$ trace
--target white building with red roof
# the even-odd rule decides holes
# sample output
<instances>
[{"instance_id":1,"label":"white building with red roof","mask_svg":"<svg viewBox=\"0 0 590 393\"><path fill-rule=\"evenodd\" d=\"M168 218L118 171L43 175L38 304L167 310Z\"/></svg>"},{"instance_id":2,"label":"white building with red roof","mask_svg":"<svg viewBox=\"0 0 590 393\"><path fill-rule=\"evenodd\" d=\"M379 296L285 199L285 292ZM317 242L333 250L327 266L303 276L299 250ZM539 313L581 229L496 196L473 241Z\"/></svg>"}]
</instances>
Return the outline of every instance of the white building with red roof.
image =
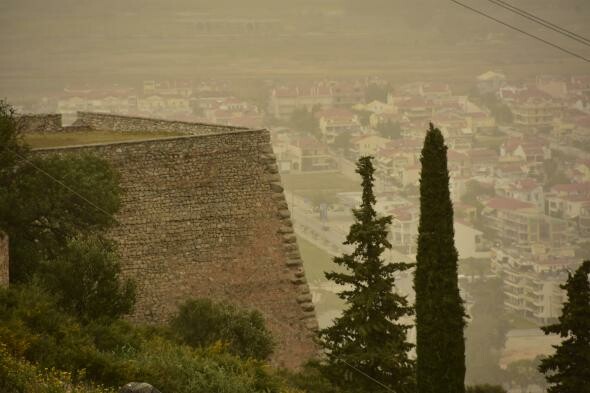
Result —
<instances>
[{"instance_id":1,"label":"white building with red roof","mask_svg":"<svg viewBox=\"0 0 590 393\"><path fill-rule=\"evenodd\" d=\"M344 133L348 133L352 136L358 136L361 132L361 125L357 115L350 110L343 108L332 107L330 108L322 109L321 111L317 112L315 116L319 119L319 127L322 135L322 139L325 143L332 144L337 136Z\"/></svg>"},{"instance_id":2,"label":"white building with red roof","mask_svg":"<svg viewBox=\"0 0 590 393\"><path fill-rule=\"evenodd\" d=\"M515 92L514 96L507 102L514 117L514 123L521 126L528 127L533 127L539 129L551 128L555 120L563 116L564 106L563 101L555 98L545 92L535 88L526 88Z\"/></svg>"},{"instance_id":3,"label":"white building with red roof","mask_svg":"<svg viewBox=\"0 0 590 393\"><path fill-rule=\"evenodd\" d=\"M284 86L276 88L272 90L269 105L269 110L270 114L279 119L288 119L295 110L301 108L305 108L311 111L314 106L332 106L334 103L334 95L332 89L328 84L321 83L304 86Z\"/></svg>"},{"instance_id":4,"label":"white building with red roof","mask_svg":"<svg viewBox=\"0 0 590 393\"><path fill-rule=\"evenodd\" d=\"M495 190L497 195L503 197L515 199L524 202L535 204L540 211L544 211L545 207L543 185L534 179L530 178L525 178L514 181L506 181L500 178L495 185Z\"/></svg>"}]
</instances>

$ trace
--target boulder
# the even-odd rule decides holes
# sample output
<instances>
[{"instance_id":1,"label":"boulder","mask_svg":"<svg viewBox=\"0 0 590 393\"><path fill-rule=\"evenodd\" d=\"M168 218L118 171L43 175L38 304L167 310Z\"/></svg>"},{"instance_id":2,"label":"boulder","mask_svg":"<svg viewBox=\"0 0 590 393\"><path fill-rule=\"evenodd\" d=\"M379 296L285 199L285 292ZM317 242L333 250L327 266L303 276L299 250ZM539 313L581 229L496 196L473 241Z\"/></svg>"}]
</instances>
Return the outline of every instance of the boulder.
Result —
<instances>
[{"instance_id":1,"label":"boulder","mask_svg":"<svg viewBox=\"0 0 590 393\"><path fill-rule=\"evenodd\" d=\"M148 383L138 382L130 382L125 385L119 389L119 393L162 393L157 389Z\"/></svg>"}]
</instances>

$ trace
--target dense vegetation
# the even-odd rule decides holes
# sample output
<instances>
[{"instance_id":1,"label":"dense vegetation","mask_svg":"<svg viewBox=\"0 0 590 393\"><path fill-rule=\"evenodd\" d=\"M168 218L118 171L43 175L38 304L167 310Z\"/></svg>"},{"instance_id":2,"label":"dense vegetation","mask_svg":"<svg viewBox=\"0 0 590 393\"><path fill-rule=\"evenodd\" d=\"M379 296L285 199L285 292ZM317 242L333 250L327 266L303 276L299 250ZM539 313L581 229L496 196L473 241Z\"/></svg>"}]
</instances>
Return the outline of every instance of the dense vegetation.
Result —
<instances>
[{"instance_id":1,"label":"dense vegetation","mask_svg":"<svg viewBox=\"0 0 590 393\"><path fill-rule=\"evenodd\" d=\"M260 314L207 300L186 300L169 326L151 327L132 325L121 318L133 309L136 289L131 281L122 279L116 247L104 234L115 223L114 216L119 206L118 176L105 161L93 156L64 156L44 158L32 155L22 141L17 118L9 106L0 100L0 226L10 237L11 289L0 289L0 392L63 393L67 392L96 393L119 387L130 381L148 381L164 392L277 392L290 390L284 379L293 375L280 376L269 370L265 361L272 352L272 340Z\"/></svg>"}]
</instances>

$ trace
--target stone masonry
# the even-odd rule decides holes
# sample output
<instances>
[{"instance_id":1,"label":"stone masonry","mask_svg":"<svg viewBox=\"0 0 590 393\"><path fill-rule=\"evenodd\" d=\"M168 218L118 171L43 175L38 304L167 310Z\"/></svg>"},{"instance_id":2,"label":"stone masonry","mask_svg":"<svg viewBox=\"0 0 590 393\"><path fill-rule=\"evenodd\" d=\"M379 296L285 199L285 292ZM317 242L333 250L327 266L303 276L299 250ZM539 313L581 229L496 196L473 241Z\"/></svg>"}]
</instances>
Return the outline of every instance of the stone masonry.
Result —
<instances>
[{"instance_id":1,"label":"stone masonry","mask_svg":"<svg viewBox=\"0 0 590 393\"><path fill-rule=\"evenodd\" d=\"M200 135L212 133L222 133L243 130L247 130L247 128L241 127L216 125L212 124L177 121L120 115L88 112L77 112L77 118L73 125L75 127L86 127L94 130L128 132L167 132L184 133L194 135Z\"/></svg>"},{"instance_id":2,"label":"stone masonry","mask_svg":"<svg viewBox=\"0 0 590 393\"><path fill-rule=\"evenodd\" d=\"M0 231L0 287L7 287L9 283L9 238L4 232Z\"/></svg>"},{"instance_id":3,"label":"stone masonry","mask_svg":"<svg viewBox=\"0 0 590 393\"><path fill-rule=\"evenodd\" d=\"M62 131L62 114L24 114L18 116L19 127L25 132L40 133L50 133Z\"/></svg>"},{"instance_id":4,"label":"stone masonry","mask_svg":"<svg viewBox=\"0 0 590 393\"><path fill-rule=\"evenodd\" d=\"M148 322L163 322L175 312L178 304L189 297L207 297L231 302L261 311L277 342L273 363L291 368L296 367L316 353L313 337L317 322L281 182L268 131L221 127L198 136L184 136L145 141L37 150L39 155L94 153L110 162L121 174L122 206L116 218L119 223L110 234L118 243L125 277L132 277L138 284L138 299L132 320Z\"/></svg>"}]
</instances>

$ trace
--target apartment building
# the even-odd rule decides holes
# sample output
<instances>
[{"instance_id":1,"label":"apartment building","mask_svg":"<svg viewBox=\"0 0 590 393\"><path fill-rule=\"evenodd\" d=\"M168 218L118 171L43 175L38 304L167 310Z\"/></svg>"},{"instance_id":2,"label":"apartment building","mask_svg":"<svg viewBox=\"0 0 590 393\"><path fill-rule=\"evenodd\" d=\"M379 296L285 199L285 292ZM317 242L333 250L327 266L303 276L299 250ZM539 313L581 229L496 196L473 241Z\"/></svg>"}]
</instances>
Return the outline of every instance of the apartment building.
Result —
<instances>
[{"instance_id":1,"label":"apartment building","mask_svg":"<svg viewBox=\"0 0 590 393\"><path fill-rule=\"evenodd\" d=\"M566 293L559 287L567 280L567 270L574 270L578 262L571 256L572 252L560 252L548 247L540 247L530 246L526 248L501 248L497 247L492 249L492 270L503 279L504 299L504 305L507 310L521 315L537 323L546 324L556 320L561 314L563 304L566 299Z\"/></svg>"},{"instance_id":2,"label":"apartment building","mask_svg":"<svg viewBox=\"0 0 590 393\"><path fill-rule=\"evenodd\" d=\"M334 102L334 95L331 87L324 84L316 84L318 85L290 87L281 87L272 90L269 105L269 112L275 117L281 119L288 119L296 109L303 108L310 110L315 106L331 106Z\"/></svg>"},{"instance_id":3,"label":"apartment building","mask_svg":"<svg viewBox=\"0 0 590 393\"><path fill-rule=\"evenodd\" d=\"M537 89L528 88L518 92L514 100L509 105L514 117L514 121L517 125L541 128L551 128L553 123L556 119L561 118L563 114L564 106L562 102L553 98L548 94Z\"/></svg>"},{"instance_id":4,"label":"apartment building","mask_svg":"<svg viewBox=\"0 0 590 393\"><path fill-rule=\"evenodd\" d=\"M482 216L487 227L494 235L494 237L507 244L514 243L528 243L540 241L542 222L542 214L535 204L521 201L512 198L500 197L496 197L490 199L484 203L484 208L482 212Z\"/></svg>"}]
</instances>

